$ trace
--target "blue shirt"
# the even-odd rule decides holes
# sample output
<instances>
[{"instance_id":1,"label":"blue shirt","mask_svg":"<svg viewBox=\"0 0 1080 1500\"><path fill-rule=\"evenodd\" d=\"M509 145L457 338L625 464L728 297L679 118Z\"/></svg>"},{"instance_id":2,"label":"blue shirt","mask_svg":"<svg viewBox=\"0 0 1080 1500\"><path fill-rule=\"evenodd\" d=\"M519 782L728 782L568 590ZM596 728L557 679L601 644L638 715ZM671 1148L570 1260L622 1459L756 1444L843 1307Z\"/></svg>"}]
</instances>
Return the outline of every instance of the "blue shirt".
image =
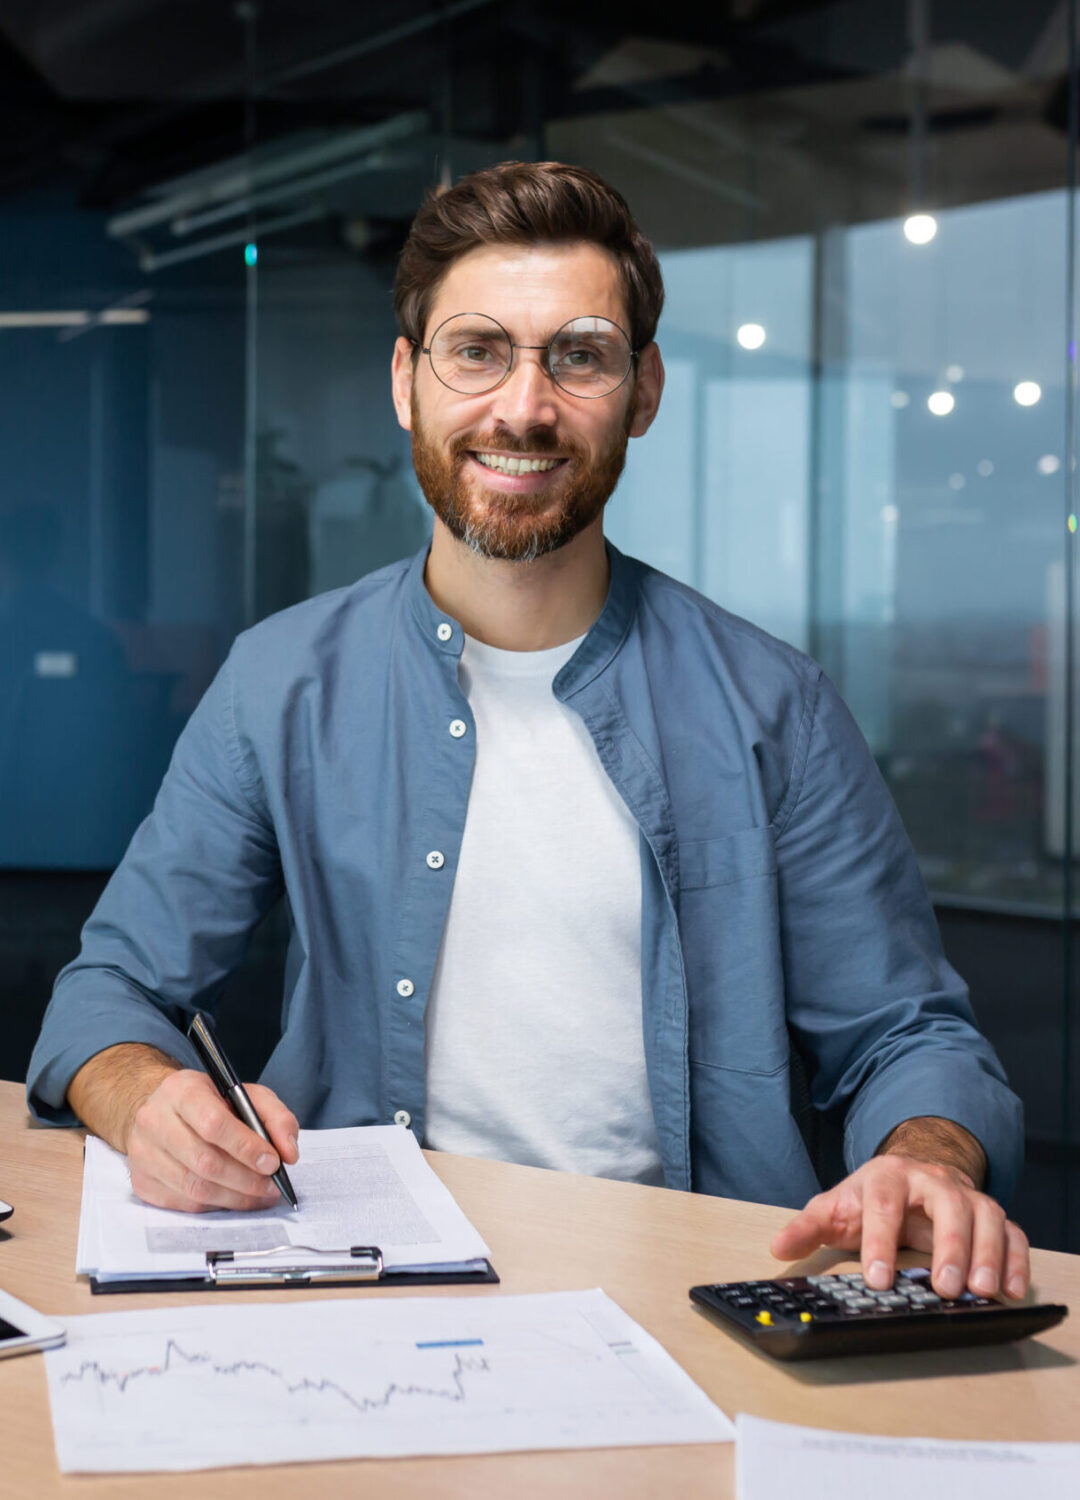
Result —
<instances>
[{"instance_id":1,"label":"blue shirt","mask_svg":"<svg viewBox=\"0 0 1080 1500\"><path fill-rule=\"evenodd\" d=\"M990 1163L988 1191L1007 1199L1021 1166L1022 1113L992 1050L976 1029L963 984L945 961L922 879L891 799L861 735L828 679L810 659L610 546L611 582L604 610L552 685L556 696L582 716L606 771L639 826L642 873L642 1014L651 1099L667 1185L750 1200L800 1205L820 1187L790 1105L790 1040L808 1058L812 1101L842 1122L848 1168L862 1164L903 1119L936 1114L961 1124L982 1143ZM64 1096L74 1072L95 1053L118 1042L146 1042L193 1066L196 1058L177 1028L195 1007L212 1010L256 923L284 890L292 918L280 1039L262 1076L309 1128L389 1122L404 1112L424 1138L424 1014L463 835L476 729L457 677L463 629L438 609L423 584L424 553L274 616L242 635L181 736L157 800L84 929L81 955L59 975L28 1074L29 1106L41 1120L73 1124Z\"/></svg>"}]
</instances>

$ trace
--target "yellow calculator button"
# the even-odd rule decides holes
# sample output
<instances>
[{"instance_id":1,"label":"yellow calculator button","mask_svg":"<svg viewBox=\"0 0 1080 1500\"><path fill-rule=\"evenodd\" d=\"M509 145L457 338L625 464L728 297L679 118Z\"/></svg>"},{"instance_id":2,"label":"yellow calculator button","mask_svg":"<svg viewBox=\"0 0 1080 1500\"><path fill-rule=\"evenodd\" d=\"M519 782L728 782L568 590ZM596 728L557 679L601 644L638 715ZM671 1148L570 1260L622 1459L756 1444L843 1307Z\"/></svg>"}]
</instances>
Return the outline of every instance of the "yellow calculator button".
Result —
<instances>
[{"instance_id":1,"label":"yellow calculator button","mask_svg":"<svg viewBox=\"0 0 1080 1500\"><path fill-rule=\"evenodd\" d=\"M770 1312L763 1310L756 1314L756 1321L763 1325L771 1326L773 1320Z\"/></svg>"},{"instance_id":2,"label":"yellow calculator button","mask_svg":"<svg viewBox=\"0 0 1080 1500\"><path fill-rule=\"evenodd\" d=\"M812 1321L812 1314L805 1311L800 1314L800 1321L803 1323L808 1323Z\"/></svg>"}]
</instances>

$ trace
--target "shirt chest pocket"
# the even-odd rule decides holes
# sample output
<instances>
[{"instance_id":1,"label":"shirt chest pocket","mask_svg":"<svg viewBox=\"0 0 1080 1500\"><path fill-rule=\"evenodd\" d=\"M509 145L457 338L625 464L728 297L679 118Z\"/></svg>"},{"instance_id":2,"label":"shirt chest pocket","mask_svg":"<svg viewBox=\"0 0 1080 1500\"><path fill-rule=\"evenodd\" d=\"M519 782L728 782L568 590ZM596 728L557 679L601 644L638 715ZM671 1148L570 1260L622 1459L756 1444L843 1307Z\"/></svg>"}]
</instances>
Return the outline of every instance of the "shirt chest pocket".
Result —
<instances>
[{"instance_id":1,"label":"shirt chest pocket","mask_svg":"<svg viewBox=\"0 0 1080 1500\"><path fill-rule=\"evenodd\" d=\"M768 827L743 830L720 838L684 841L679 848L680 889L679 922L689 1000L689 1056L692 1063L744 1072L770 1074L787 1065L789 1052L784 1010L784 988L777 891L777 862L772 830Z\"/></svg>"}]
</instances>

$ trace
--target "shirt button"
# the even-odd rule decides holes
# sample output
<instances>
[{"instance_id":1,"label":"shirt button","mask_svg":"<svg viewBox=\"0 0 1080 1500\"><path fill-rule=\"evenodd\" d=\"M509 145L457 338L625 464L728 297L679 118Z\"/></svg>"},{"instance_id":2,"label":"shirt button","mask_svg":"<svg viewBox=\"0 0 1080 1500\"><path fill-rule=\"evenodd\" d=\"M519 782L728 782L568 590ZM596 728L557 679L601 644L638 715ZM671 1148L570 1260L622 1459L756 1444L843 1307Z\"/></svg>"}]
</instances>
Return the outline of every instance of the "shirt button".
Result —
<instances>
[{"instance_id":1,"label":"shirt button","mask_svg":"<svg viewBox=\"0 0 1080 1500\"><path fill-rule=\"evenodd\" d=\"M415 988L413 982L407 978L403 978L397 982L396 988L398 995L404 998L412 997Z\"/></svg>"},{"instance_id":2,"label":"shirt button","mask_svg":"<svg viewBox=\"0 0 1080 1500\"><path fill-rule=\"evenodd\" d=\"M452 627L448 622L443 622L438 625L436 632L438 639L443 642L450 640L452 636Z\"/></svg>"},{"instance_id":3,"label":"shirt button","mask_svg":"<svg viewBox=\"0 0 1080 1500\"><path fill-rule=\"evenodd\" d=\"M429 868L433 870L437 870L442 868L445 862L444 856L440 851L432 850L426 857L426 862Z\"/></svg>"},{"instance_id":4,"label":"shirt button","mask_svg":"<svg viewBox=\"0 0 1080 1500\"><path fill-rule=\"evenodd\" d=\"M394 1113L393 1120L396 1125L402 1126L408 1128L411 1124L411 1116L409 1112L403 1109L399 1109Z\"/></svg>"},{"instance_id":5,"label":"shirt button","mask_svg":"<svg viewBox=\"0 0 1080 1500\"><path fill-rule=\"evenodd\" d=\"M450 721L449 730L452 737L459 738L463 737L467 731L467 727L464 721L458 719Z\"/></svg>"}]
</instances>

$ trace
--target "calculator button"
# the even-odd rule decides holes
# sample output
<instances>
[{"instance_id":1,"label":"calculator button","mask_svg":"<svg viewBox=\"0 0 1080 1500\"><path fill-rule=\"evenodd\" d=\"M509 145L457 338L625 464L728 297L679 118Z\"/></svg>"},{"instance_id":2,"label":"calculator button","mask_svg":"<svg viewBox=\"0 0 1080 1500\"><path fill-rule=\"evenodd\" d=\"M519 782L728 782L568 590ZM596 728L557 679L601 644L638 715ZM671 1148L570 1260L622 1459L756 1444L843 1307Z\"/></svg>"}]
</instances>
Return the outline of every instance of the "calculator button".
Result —
<instances>
[{"instance_id":1,"label":"calculator button","mask_svg":"<svg viewBox=\"0 0 1080 1500\"><path fill-rule=\"evenodd\" d=\"M871 1297L858 1297L850 1300L847 1304L850 1307L862 1310L871 1310L875 1309L877 1305L875 1299Z\"/></svg>"},{"instance_id":2,"label":"calculator button","mask_svg":"<svg viewBox=\"0 0 1080 1500\"><path fill-rule=\"evenodd\" d=\"M728 1300L733 1307L740 1308L751 1308L757 1306L757 1299L751 1296L729 1296Z\"/></svg>"}]
</instances>

